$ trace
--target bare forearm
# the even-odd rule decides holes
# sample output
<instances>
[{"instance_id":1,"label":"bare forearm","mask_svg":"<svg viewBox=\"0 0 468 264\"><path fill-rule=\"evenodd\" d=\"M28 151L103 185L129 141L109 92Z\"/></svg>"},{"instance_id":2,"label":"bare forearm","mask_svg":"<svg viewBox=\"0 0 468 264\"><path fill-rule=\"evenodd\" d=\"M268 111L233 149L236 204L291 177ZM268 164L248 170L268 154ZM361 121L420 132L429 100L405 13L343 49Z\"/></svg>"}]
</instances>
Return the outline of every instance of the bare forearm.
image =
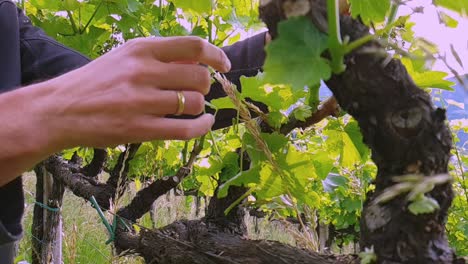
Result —
<instances>
[{"instance_id":1,"label":"bare forearm","mask_svg":"<svg viewBox=\"0 0 468 264\"><path fill-rule=\"evenodd\" d=\"M208 114L189 120L182 120L166 117L170 114L200 115L204 107L204 97L209 91L211 82L209 69L198 64L208 65L221 72L228 72L231 66L229 59L222 50L197 37L173 37L156 39L135 39L97 59L83 67L43 83L33 85L0 95L0 142L4 150L0 153L0 186L4 185L32 166L52 153L75 146L99 147L114 146L120 144L147 141L157 139L189 139L206 134L213 125L214 117Z\"/></svg>"},{"instance_id":2,"label":"bare forearm","mask_svg":"<svg viewBox=\"0 0 468 264\"><path fill-rule=\"evenodd\" d=\"M31 168L42 159L57 150L51 138L52 134L47 131L49 121L44 114L47 109L47 105L38 106L48 92L47 83L33 85L11 92L0 94L0 120L2 124L0 127L0 141L2 145L2 150L0 153L0 186L4 185L18 176L23 172Z\"/></svg>"}]
</instances>

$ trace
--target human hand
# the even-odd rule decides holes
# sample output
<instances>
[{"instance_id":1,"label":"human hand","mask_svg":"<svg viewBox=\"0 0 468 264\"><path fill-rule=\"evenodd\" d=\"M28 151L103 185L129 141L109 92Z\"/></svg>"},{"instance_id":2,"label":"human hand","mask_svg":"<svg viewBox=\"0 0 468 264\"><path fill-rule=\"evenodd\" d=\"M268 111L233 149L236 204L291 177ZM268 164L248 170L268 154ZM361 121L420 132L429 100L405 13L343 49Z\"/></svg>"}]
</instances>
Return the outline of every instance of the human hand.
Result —
<instances>
[{"instance_id":1,"label":"human hand","mask_svg":"<svg viewBox=\"0 0 468 264\"><path fill-rule=\"evenodd\" d=\"M173 119L164 116L176 113L178 106L178 98L177 91L182 91L185 98L185 106L183 114L198 115L204 110L204 96L209 91L211 80L208 68L197 63L208 65L221 72L227 72L230 68L229 60L222 50L197 37L171 37L169 38L144 38L132 40L81 68L44 83L48 87L34 101L42 120L43 127L53 140L53 144L57 150L77 146L100 147L132 142L139 142L157 139L188 139L200 136L208 132L214 122L213 115L205 114L195 119Z\"/></svg>"}]
</instances>

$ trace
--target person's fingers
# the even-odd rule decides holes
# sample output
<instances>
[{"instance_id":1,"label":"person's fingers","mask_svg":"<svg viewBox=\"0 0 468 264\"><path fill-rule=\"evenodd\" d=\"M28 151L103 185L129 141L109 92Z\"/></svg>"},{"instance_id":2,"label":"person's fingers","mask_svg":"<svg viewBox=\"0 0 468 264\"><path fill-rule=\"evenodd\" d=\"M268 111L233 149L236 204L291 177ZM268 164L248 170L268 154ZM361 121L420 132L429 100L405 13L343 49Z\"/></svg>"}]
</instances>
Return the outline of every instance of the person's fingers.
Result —
<instances>
[{"instance_id":1,"label":"person's fingers","mask_svg":"<svg viewBox=\"0 0 468 264\"><path fill-rule=\"evenodd\" d=\"M214 122L214 117L209 114L205 114L195 119L177 119L148 116L143 119L137 120L138 124L134 124L135 130L131 130L138 134L134 135L137 142L147 141L157 139L168 140L172 139L179 140L186 140L198 137L206 134L211 128Z\"/></svg>"},{"instance_id":2,"label":"person's fingers","mask_svg":"<svg viewBox=\"0 0 468 264\"><path fill-rule=\"evenodd\" d=\"M161 61L166 62L188 61L192 61L208 65L221 72L226 72L230 70L231 64L229 59L223 50L198 37L193 37L178 37L156 38L145 39L151 47L151 51L155 58Z\"/></svg>"},{"instance_id":3,"label":"person's fingers","mask_svg":"<svg viewBox=\"0 0 468 264\"><path fill-rule=\"evenodd\" d=\"M208 94L211 84L211 76L207 68L196 64L186 64L164 63L157 62L152 68L152 65L147 65L147 67L139 72L143 82L153 84L155 88L170 90L186 90L197 91L203 94Z\"/></svg>"},{"instance_id":4,"label":"person's fingers","mask_svg":"<svg viewBox=\"0 0 468 264\"><path fill-rule=\"evenodd\" d=\"M172 115L176 113L178 109L179 105L178 91L161 90L151 89L153 91L146 91L141 93L141 98L139 101L139 108L141 108L136 111L144 111L145 113L160 116ZM201 93L197 92L189 91L181 91L185 100L182 114L191 115L196 115L201 114L205 107L205 101L204 97Z\"/></svg>"}]
</instances>

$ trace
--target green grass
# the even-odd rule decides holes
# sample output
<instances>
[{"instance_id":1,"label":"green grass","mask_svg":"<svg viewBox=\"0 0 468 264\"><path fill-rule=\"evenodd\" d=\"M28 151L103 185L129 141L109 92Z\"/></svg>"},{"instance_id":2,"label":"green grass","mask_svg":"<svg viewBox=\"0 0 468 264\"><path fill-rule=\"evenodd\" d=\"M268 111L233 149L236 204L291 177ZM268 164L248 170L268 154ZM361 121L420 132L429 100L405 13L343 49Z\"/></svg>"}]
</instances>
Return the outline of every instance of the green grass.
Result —
<instances>
[{"instance_id":1,"label":"green grass","mask_svg":"<svg viewBox=\"0 0 468 264\"><path fill-rule=\"evenodd\" d=\"M64 263L112 263L112 250L110 246L105 245L108 235L95 210L82 199L75 196L70 192L66 191L62 208L63 224L63 259ZM32 248L31 243L33 239L31 232L32 215L34 206L35 175L30 173L25 175L24 179L26 202L26 207L23 225L24 229L24 236L20 243L19 254L16 260L19 261L23 260L31 262L31 254Z\"/></svg>"},{"instance_id":2,"label":"green grass","mask_svg":"<svg viewBox=\"0 0 468 264\"><path fill-rule=\"evenodd\" d=\"M62 208L63 224L63 262L67 264L110 263L124 264L129 263L143 263L141 258L132 256L121 258L114 257L112 246L104 244L108 238L108 234L95 209L82 199L75 196L70 191L66 191ZM205 203L202 198L200 213L196 216L195 203L193 197L176 196L172 193L160 197L155 203L154 227L161 227L169 224L179 219L196 219L204 216ZM35 173L29 173L24 176L24 185L26 200L26 208L23 223L25 234L19 245L19 252L16 262L23 261L31 262L32 239L31 232L32 215L34 206L35 180ZM297 244L288 229L278 222L270 222L265 219L258 219L258 232L255 232L255 221L253 217L245 216L250 239L263 239L276 240L293 245ZM152 228L153 222L148 212L140 221L141 226ZM125 204L136 191L132 185L127 197L123 197L121 204ZM112 216L107 212L106 214L110 222Z\"/></svg>"}]
</instances>

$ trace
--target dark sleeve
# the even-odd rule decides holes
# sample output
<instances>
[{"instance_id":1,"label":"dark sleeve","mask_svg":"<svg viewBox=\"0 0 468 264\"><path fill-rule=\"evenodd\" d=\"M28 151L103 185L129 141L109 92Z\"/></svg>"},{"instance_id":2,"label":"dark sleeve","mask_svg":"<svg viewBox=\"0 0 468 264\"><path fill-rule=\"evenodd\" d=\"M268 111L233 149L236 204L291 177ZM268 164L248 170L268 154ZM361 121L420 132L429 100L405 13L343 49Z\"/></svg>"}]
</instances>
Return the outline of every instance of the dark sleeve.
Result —
<instances>
[{"instance_id":1,"label":"dark sleeve","mask_svg":"<svg viewBox=\"0 0 468 264\"><path fill-rule=\"evenodd\" d=\"M18 18L20 29L21 64L22 76L22 84L25 85L33 82L50 79L59 75L80 67L86 64L90 61L87 57L59 43L45 34L44 31L32 25L30 20L21 9L18 9Z\"/></svg>"},{"instance_id":2,"label":"dark sleeve","mask_svg":"<svg viewBox=\"0 0 468 264\"><path fill-rule=\"evenodd\" d=\"M16 88L20 86L21 77L20 72L20 63L19 59L20 55L18 26L16 5L10 1L0 0L0 92L5 92ZM21 220L24 208L24 197L22 189L22 179L19 177L5 185L0 187L0 247L12 242L21 239L22 233ZM0 258L0 262L4 263L10 261Z\"/></svg>"},{"instance_id":3,"label":"dark sleeve","mask_svg":"<svg viewBox=\"0 0 468 264\"><path fill-rule=\"evenodd\" d=\"M265 33L261 33L245 40L238 42L231 46L225 47L223 49L231 61L232 66L230 72L224 75L241 90L242 88L240 84L240 77L243 76L249 77L254 76L261 70L265 59L265 53L264 49L265 43ZM218 111L213 129L223 128L231 125L233 118L236 118L237 112L232 109L224 109ZM216 82L212 86L210 92L207 96L207 100L210 100L226 96L220 84ZM257 105L263 110L266 111L265 107L261 105Z\"/></svg>"},{"instance_id":4,"label":"dark sleeve","mask_svg":"<svg viewBox=\"0 0 468 264\"><path fill-rule=\"evenodd\" d=\"M4 92L20 86L20 64L18 59L20 56L20 50L17 43L19 42L18 25L16 6L13 2L9 1L0 0L0 92Z\"/></svg>"}]
</instances>

